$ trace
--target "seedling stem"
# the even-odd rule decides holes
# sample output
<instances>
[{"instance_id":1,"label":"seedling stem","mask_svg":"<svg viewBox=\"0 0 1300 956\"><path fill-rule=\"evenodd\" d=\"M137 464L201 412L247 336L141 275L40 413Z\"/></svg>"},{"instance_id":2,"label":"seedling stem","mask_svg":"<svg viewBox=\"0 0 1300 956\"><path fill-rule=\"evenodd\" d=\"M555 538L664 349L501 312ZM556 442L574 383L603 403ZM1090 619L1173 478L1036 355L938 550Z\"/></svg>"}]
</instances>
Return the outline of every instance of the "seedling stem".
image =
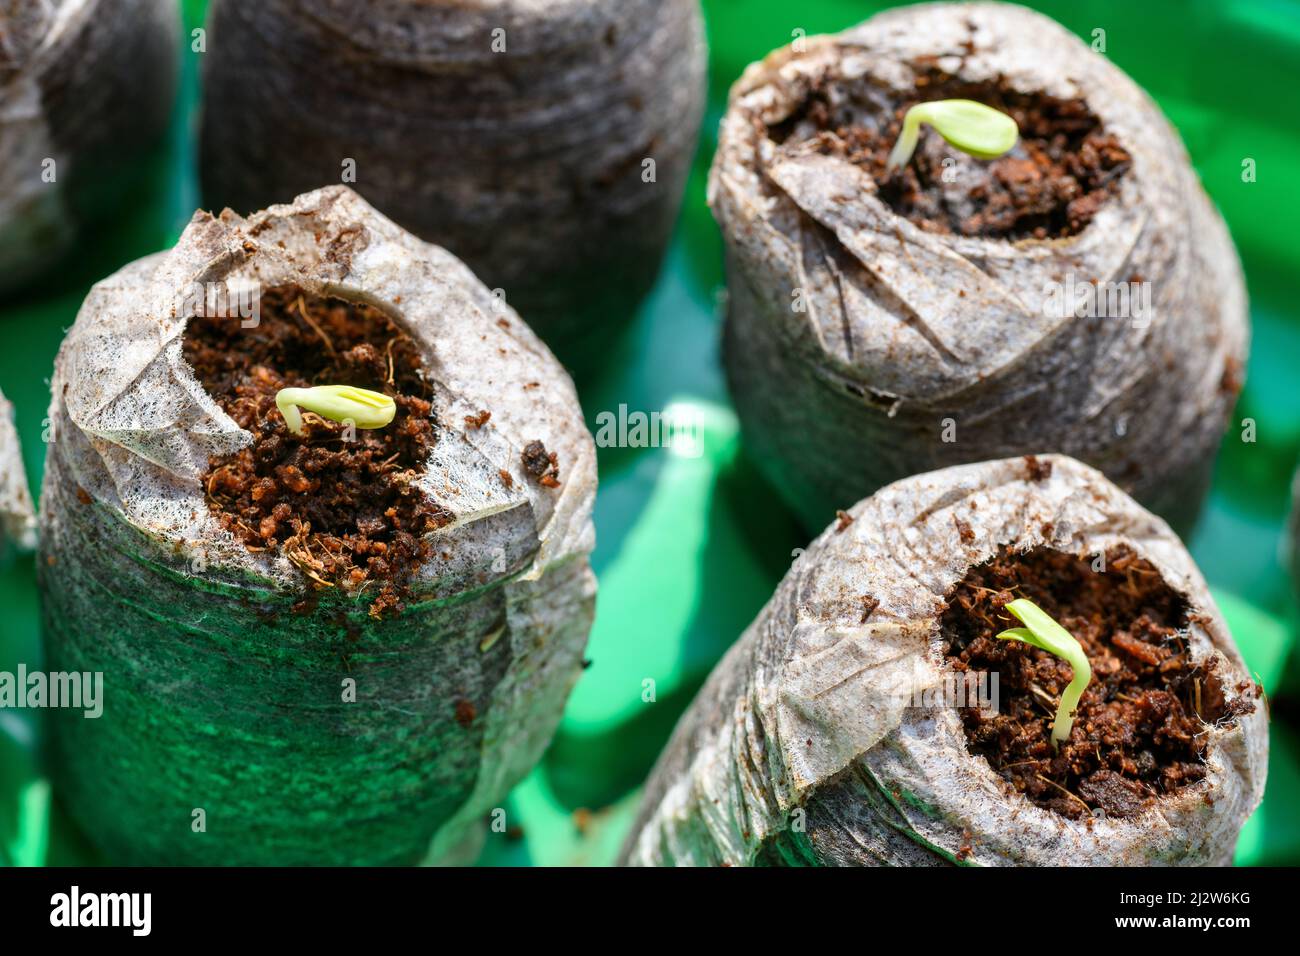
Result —
<instances>
[{"instance_id":1,"label":"seedling stem","mask_svg":"<svg viewBox=\"0 0 1300 956\"><path fill-rule=\"evenodd\" d=\"M979 159L992 159L1004 154L1014 147L1018 137L1018 128L1014 119L1008 115L978 102L964 99L930 101L916 104L906 112L899 137L887 160L886 173L890 174L906 165L915 151L922 122L930 125L951 145Z\"/></svg>"},{"instance_id":2,"label":"seedling stem","mask_svg":"<svg viewBox=\"0 0 1300 956\"><path fill-rule=\"evenodd\" d=\"M995 636L999 639L1021 641L1049 652L1070 664L1073 672L1072 679L1062 694L1054 720L1051 738L1054 749L1059 749L1060 743L1069 738L1079 701L1091 678L1091 666L1079 641L1044 611L1028 599L1016 599L1006 604L1006 608L1026 627L1006 629Z\"/></svg>"}]
</instances>

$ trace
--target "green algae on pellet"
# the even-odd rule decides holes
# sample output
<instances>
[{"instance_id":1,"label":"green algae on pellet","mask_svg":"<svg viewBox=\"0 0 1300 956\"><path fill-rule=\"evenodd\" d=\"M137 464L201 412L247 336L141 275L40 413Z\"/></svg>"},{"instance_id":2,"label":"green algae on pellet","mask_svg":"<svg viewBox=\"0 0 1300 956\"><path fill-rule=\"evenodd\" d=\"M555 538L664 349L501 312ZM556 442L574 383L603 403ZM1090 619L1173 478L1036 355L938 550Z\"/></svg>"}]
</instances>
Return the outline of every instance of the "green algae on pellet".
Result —
<instances>
[{"instance_id":1,"label":"green algae on pellet","mask_svg":"<svg viewBox=\"0 0 1300 956\"><path fill-rule=\"evenodd\" d=\"M346 188L331 186L251 216L197 214L173 250L133 263L92 289L56 360L50 416L60 440L49 448L42 496L40 577L48 667L104 673L104 712L96 721L56 711L51 722L50 771L64 807L107 859L122 864L393 864L472 860L489 814L541 756L579 672L594 603L590 512L595 491L595 455L571 382L545 346L452 255L406 234ZM330 472L348 438L341 424L314 420L292 441L273 403L283 379L309 386L315 374L390 390L403 413L382 432L359 432L348 453L359 473ZM191 317L182 304L194 282L240 285L258 281L265 305L260 318ZM520 451L536 439L565 462L565 482L553 489L528 480ZM248 469L231 485L216 471L246 451ZM371 559L402 552L406 534L415 549L400 570ZM313 321L336 348L305 349ZM264 503L271 509L245 532L236 526ZM485 410L491 419L471 430L464 419ZM396 599L374 613L388 581Z\"/></svg>"}]
</instances>

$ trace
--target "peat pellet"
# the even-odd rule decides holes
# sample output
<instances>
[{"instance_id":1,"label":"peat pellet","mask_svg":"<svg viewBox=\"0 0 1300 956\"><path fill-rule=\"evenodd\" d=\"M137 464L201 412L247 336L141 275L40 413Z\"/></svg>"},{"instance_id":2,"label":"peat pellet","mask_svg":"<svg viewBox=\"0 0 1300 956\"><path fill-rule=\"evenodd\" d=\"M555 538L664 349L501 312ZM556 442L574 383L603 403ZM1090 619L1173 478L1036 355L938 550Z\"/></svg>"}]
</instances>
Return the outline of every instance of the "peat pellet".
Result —
<instances>
[{"instance_id":1,"label":"peat pellet","mask_svg":"<svg viewBox=\"0 0 1300 956\"><path fill-rule=\"evenodd\" d=\"M18 0L0 14L0 291L18 287L55 263L70 246L80 228L107 215L120 206L123 193L140 180L143 158L167 126L175 88L180 36L176 3L171 0Z\"/></svg>"},{"instance_id":2,"label":"peat pellet","mask_svg":"<svg viewBox=\"0 0 1300 956\"><path fill-rule=\"evenodd\" d=\"M725 236L729 291L724 350L729 382L753 456L812 531L854 501L891 481L947 465L1046 451L1066 453L1091 463L1184 533L1199 510L1231 407L1240 389L1247 348L1246 300L1240 266L1224 223L1209 201L1173 128L1146 94L1107 59L1047 18L1016 5L924 4L887 12L836 36L806 38L750 66L732 89L710 178L710 204ZM974 159L924 128L915 157L897 174L886 173L887 159L909 105L933 99L973 99L1010 114L1020 126L1019 143L998 160Z\"/></svg>"},{"instance_id":3,"label":"peat pellet","mask_svg":"<svg viewBox=\"0 0 1300 956\"><path fill-rule=\"evenodd\" d=\"M56 360L50 417L55 429L43 484L39 584L44 597L46 657L53 670L103 673L103 717L58 710L53 717L52 767L60 798L94 843L114 862L172 864L391 864L471 860L488 818L547 745L580 667L594 606L591 511L596 480L594 449L569 378L539 339L452 255L403 231L347 188L335 185L245 218L197 213L173 249L131 264L92 288ZM281 389L326 385L367 389L393 402L391 423L331 419L303 399L298 434L290 432L277 401ZM537 443L546 449L548 482L529 473L525 451Z\"/></svg>"},{"instance_id":4,"label":"peat pellet","mask_svg":"<svg viewBox=\"0 0 1300 956\"><path fill-rule=\"evenodd\" d=\"M621 859L634 865L1222 865L1231 861L1239 830L1263 796L1269 742L1263 701L1196 566L1172 530L1093 469L1061 455L956 466L893 483L845 512L800 555L763 611L714 671L678 725L652 776ZM996 639L999 632L1018 625L1005 605L1019 597L1033 601L1079 640L1092 670L1067 739L1055 750L1047 731L1072 672L1064 661L1025 643Z\"/></svg>"},{"instance_id":5,"label":"peat pellet","mask_svg":"<svg viewBox=\"0 0 1300 956\"><path fill-rule=\"evenodd\" d=\"M568 364L589 368L607 357L606 347L653 282L674 222L694 152L705 93L705 49L698 0L505 0L420 4L397 0L362 5L336 0L215 0L210 11L210 53L205 59L201 175L208 205L247 211L326 184L346 182L406 228L452 251L504 297Z\"/></svg>"},{"instance_id":6,"label":"peat pellet","mask_svg":"<svg viewBox=\"0 0 1300 956\"><path fill-rule=\"evenodd\" d=\"M13 406L0 391L0 561L13 546L29 550L35 543L35 521L32 501L27 482L18 435L15 427Z\"/></svg>"}]
</instances>

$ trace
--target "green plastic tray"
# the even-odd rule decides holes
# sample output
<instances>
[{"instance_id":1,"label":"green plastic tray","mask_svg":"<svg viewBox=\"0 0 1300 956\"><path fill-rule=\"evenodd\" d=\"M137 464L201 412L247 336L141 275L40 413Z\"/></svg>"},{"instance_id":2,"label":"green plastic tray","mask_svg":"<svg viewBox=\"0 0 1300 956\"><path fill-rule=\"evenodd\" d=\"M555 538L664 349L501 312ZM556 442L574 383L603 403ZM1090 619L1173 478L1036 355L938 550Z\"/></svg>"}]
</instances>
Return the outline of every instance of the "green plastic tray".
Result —
<instances>
[{"instance_id":1,"label":"green plastic tray","mask_svg":"<svg viewBox=\"0 0 1300 956\"><path fill-rule=\"evenodd\" d=\"M582 398L590 426L601 411L656 411L677 400L699 404L705 425L704 456L690 459L665 449L601 449L595 564L601 587L587 670L569 702L560 731L542 763L509 797L505 832L491 834L480 861L484 865L610 864L635 811L641 783L684 707L712 666L770 595L805 538L744 456L718 364L718 295L724 284L720 238L704 202L704 182L727 89L746 64L798 35L842 30L889 4L844 0L705 0L711 47L710 106L680 225L659 283L642 308L626 347L610 359L604 378L584 384ZM1226 614L1247 662L1269 693L1273 718L1271 772L1265 801L1241 835L1239 864L1300 864L1300 741L1296 604L1278 554L1289 480L1300 449L1300 313L1289 277L1300 274L1300 252L1289 236L1300 217L1300 135L1294 77L1300 74L1300 4L1291 0L1098 0L1031 3L1090 41L1096 28L1106 30L1107 54L1155 96L1182 133L1204 183L1226 217L1244 260L1251 296L1254 339L1247 382L1235 420L1254 418L1258 441L1243 444L1239 427L1230 432L1219 461L1211 503L1191 545ZM169 141L157 158L158 175L147 195L129 198L136 210L114 227L89 236L38 292L0 303L0 386L16 405L30 480L39 487L51 361L90 284L132 259L171 245L198 203L193 144L199 54L189 52L188 31L201 24L205 2L186 0L182 94ZM51 864L98 862L63 814L39 764L41 722L37 712L0 710L0 863ZM40 666L39 612L31 557L0 570L0 670ZM1256 160L1257 181L1241 181L1245 158ZM643 702L643 680L655 680L655 701Z\"/></svg>"}]
</instances>

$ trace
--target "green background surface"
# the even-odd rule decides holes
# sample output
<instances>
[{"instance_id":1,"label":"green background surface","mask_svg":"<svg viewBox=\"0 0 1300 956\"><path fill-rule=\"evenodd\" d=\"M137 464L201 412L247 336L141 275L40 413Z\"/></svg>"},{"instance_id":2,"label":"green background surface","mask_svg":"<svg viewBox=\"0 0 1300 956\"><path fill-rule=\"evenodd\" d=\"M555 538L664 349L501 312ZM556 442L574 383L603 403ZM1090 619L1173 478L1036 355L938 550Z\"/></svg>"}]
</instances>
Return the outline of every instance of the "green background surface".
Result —
<instances>
[{"instance_id":1,"label":"green background surface","mask_svg":"<svg viewBox=\"0 0 1300 956\"><path fill-rule=\"evenodd\" d=\"M718 364L721 240L705 204L705 180L727 89L747 64L798 35L840 30L891 4L846 0L705 0L711 53L709 109L677 234L658 284L638 315L628 341L600 379L583 384L582 401L592 429L601 410L656 411L675 401L699 404L706 424L703 457L683 457L663 449L601 448L595 563L601 589L586 669L547 756L506 802L506 832L489 835L481 864L609 864L635 810L640 786L678 717L712 666L769 597L805 538L744 456ZM1300 113L1294 81L1300 74L1300 2L1291 0L1060 0L1032 4L1089 41L1102 28L1108 56L1151 93L1180 130L1204 184L1226 218L1244 261L1251 299L1253 341L1247 381L1234 421L1255 419L1256 442L1244 443L1237 423L1224 441L1209 509L1189 545L1218 598L1251 670L1267 689L1273 721L1269 782L1265 801L1241 835L1239 864L1300 863L1300 663L1296 660L1297 607L1279 552L1290 478L1300 448L1300 311L1290 279L1300 273L1300 252L1291 235L1300 217ZM75 252L36 287L0 302L0 387L15 404L32 488L39 487L52 358L90 285L135 258L172 245L199 202L194 159L200 54L191 53L188 32L202 23L205 2L186 0L181 93L168 139L157 151L147 189L122 199L129 213L83 236ZM40 773L40 713L0 709L0 864L96 862ZM40 666L39 608L30 556L0 568L0 672ZM1256 162L1257 182L1243 182L1242 163ZM655 681L655 701L642 700L646 679Z\"/></svg>"}]
</instances>

